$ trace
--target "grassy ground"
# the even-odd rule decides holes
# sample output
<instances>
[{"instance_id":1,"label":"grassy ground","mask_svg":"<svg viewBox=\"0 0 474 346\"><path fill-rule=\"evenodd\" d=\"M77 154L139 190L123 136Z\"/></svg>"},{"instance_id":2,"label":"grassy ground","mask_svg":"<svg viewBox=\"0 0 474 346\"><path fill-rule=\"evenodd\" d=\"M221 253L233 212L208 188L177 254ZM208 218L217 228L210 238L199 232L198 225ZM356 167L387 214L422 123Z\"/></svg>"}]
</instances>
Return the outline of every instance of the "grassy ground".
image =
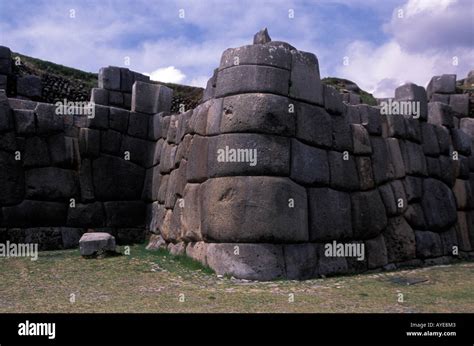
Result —
<instances>
[{"instance_id":1,"label":"grassy ground","mask_svg":"<svg viewBox=\"0 0 474 346\"><path fill-rule=\"evenodd\" d=\"M389 272L302 281L250 282L225 277L219 278L210 270L187 258L170 256L166 251L146 251L143 245L132 246L130 255L98 259L82 259L77 250L42 252L36 262L26 258L0 258L0 312L474 312L474 263L466 262L453 265ZM396 281L407 278L423 280L419 284L407 285ZM70 302L71 294L75 294L75 303ZM399 302L399 293L403 293L403 302ZM294 302L289 302L290 294L294 294Z\"/></svg>"}]
</instances>

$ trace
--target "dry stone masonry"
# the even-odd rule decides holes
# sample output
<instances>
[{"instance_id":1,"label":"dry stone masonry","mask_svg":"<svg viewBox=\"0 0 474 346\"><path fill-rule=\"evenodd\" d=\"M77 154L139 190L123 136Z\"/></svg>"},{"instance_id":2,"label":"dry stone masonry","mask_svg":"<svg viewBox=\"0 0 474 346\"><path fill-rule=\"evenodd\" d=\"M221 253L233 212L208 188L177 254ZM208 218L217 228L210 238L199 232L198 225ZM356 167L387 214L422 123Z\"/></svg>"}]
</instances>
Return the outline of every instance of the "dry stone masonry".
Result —
<instances>
[{"instance_id":1,"label":"dry stone masonry","mask_svg":"<svg viewBox=\"0 0 474 346\"><path fill-rule=\"evenodd\" d=\"M95 117L72 115L56 116L54 106L0 96L0 172L1 238L19 241L37 241L43 249L76 247L81 234L90 229L112 233L121 244L144 241L146 231L152 233L149 248L166 247L172 254L185 254L211 267L218 273L247 279L268 280L280 278L301 279L379 269L447 263L458 258L472 257L474 250L474 123L470 99L473 91L458 94L455 75L434 76L426 89L414 84L405 84L397 89L393 98L376 107L360 104L360 100L321 83L317 58L314 54L300 51L285 42L272 41L266 30L257 34L252 45L226 50L208 83L201 105L178 114L170 114L172 91L166 87L149 83L144 76L123 68L111 67L100 69L98 88L92 90Z\"/></svg>"}]
</instances>

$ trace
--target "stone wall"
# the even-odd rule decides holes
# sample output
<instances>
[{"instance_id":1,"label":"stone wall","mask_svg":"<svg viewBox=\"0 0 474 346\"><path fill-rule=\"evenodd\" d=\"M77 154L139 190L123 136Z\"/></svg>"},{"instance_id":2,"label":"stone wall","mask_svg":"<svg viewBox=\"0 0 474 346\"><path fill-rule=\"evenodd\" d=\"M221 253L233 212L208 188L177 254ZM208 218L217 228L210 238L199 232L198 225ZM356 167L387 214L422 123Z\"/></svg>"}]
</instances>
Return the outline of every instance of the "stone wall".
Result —
<instances>
[{"instance_id":1,"label":"stone wall","mask_svg":"<svg viewBox=\"0 0 474 346\"><path fill-rule=\"evenodd\" d=\"M119 245L145 241L145 228L146 204L151 201L149 190L154 178L150 175L159 158L156 153L159 128L156 124L162 112L169 111L172 94L167 87L139 82L134 82L131 92L131 110L109 106L93 104L93 112L88 115L79 112L79 107L58 115L58 105L49 104L14 98L7 99L4 89L0 91L0 241L37 242L42 250L76 247L80 236L89 229L108 232L115 235Z\"/></svg>"},{"instance_id":2,"label":"stone wall","mask_svg":"<svg viewBox=\"0 0 474 346\"><path fill-rule=\"evenodd\" d=\"M151 239L150 247L167 247L174 255L183 253L211 267L219 274L228 274L240 278L264 280L280 278L300 279L383 268L387 269L412 265L447 263L456 258L472 255L474 240L474 157L471 152L474 133L474 119L469 118L469 94L455 94L456 75L434 76L428 87L428 95L423 87L407 84L398 88L392 101L415 101L421 106L416 119L411 115L383 115L380 107L367 106L340 94L330 86L321 85L317 58L314 54L298 51L287 43L266 41L224 51L220 65L208 83L202 104L192 111L164 118L159 188L152 190L156 201L149 207L147 224L149 229L159 234ZM358 260L352 256L327 256L325 246L334 242L342 244L364 244L364 260ZM257 150L257 162L232 162L230 149ZM219 149L229 152L227 163L219 160Z\"/></svg>"},{"instance_id":3,"label":"stone wall","mask_svg":"<svg viewBox=\"0 0 474 346\"><path fill-rule=\"evenodd\" d=\"M313 54L297 50L287 43L271 41L266 32L259 32L252 45L226 50L205 91L202 103L194 109L170 115L171 89L142 81L135 72L113 67L100 69L99 88L92 90L92 100L96 103L94 119L73 116L53 117L51 105L3 98L0 128L0 191L6 191L0 201L3 239L15 239L15 233L44 243L61 238L63 247L75 246L78 234L90 228L112 232L124 243L142 240L145 228L152 233L149 248L165 247L175 254L185 254L211 267L219 274L228 274L239 278L265 280L281 278L299 279L413 265L447 263L458 258L472 257L474 242L474 120L469 100L472 93L456 93L456 75L434 76L427 89L413 84L404 85L396 89L393 104L413 103L419 106L418 114L384 114L384 108L359 104L360 100L321 84L317 57ZM327 244L362 250L362 256L327 254ZM73 209L69 205L71 197L78 201ZM13 159L16 152L23 154L21 161Z\"/></svg>"}]
</instances>

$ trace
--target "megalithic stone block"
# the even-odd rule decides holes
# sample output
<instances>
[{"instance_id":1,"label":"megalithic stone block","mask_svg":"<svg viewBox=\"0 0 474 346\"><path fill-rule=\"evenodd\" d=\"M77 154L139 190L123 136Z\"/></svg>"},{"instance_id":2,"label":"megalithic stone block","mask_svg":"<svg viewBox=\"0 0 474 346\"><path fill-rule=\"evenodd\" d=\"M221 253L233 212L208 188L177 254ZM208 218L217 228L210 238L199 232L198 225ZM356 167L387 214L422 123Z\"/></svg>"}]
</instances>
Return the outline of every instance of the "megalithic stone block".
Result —
<instances>
[{"instance_id":1,"label":"megalithic stone block","mask_svg":"<svg viewBox=\"0 0 474 346\"><path fill-rule=\"evenodd\" d=\"M329 185L330 176L328 158L327 152L325 150L309 146L302 143L292 138L291 145L291 178L295 181L301 184L318 184Z\"/></svg>"},{"instance_id":2,"label":"megalithic stone block","mask_svg":"<svg viewBox=\"0 0 474 346\"><path fill-rule=\"evenodd\" d=\"M453 128L454 126L453 117L453 113L450 106L446 104L439 102L428 102L428 121L429 123L441 126L445 126L449 128Z\"/></svg>"},{"instance_id":3,"label":"megalithic stone block","mask_svg":"<svg viewBox=\"0 0 474 346\"><path fill-rule=\"evenodd\" d=\"M272 93L284 96L288 96L288 91L290 79L290 72L287 70L267 66L251 65L239 65L224 69L218 72L216 87L215 97L219 97L236 94L261 92L262 93Z\"/></svg>"},{"instance_id":4,"label":"megalithic stone block","mask_svg":"<svg viewBox=\"0 0 474 346\"><path fill-rule=\"evenodd\" d=\"M295 102L294 107L297 118L296 138L313 145L330 148L333 140L332 135L333 128L331 116L321 107L315 106L302 102Z\"/></svg>"},{"instance_id":5,"label":"megalithic stone block","mask_svg":"<svg viewBox=\"0 0 474 346\"><path fill-rule=\"evenodd\" d=\"M456 74L444 74L444 75L432 77L427 87L428 100L429 98L430 100L433 93L448 94L455 93L456 89Z\"/></svg>"},{"instance_id":6,"label":"megalithic stone block","mask_svg":"<svg viewBox=\"0 0 474 346\"><path fill-rule=\"evenodd\" d=\"M291 66L292 56L290 50L283 46L279 47L257 44L259 45L249 45L237 48L228 48L222 55L219 69L222 70L229 67L241 65L257 65L270 66L290 70Z\"/></svg>"},{"instance_id":7,"label":"megalithic stone block","mask_svg":"<svg viewBox=\"0 0 474 346\"><path fill-rule=\"evenodd\" d=\"M351 202L349 193L334 190L329 188L311 188L308 190L309 206L309 237L310 241L324 241L344 239L352 239Z\"/></svg>"},{"instance_id":8,"label":"megalithic stone block","mask_svg":"<svg viewBox=\"0 0 474 346\"><path fill-rule=\"evenodd\" d=\"M91 102L96 104L103 105L109 105L109 94L108 90L99 88L92 88L91 91Z\"/></svg>"},{"instance_id":9,"label":"megalithic stone block","mask_svg":"<svg viewBox=\"0 0 474 346\"><path fill-rule=\"evenodd\" d=\"M307 199L305 189L287 178L273 177L228 177L209 179L201 186L201 228L204 239L208 241L227 242L300 242L308 240L307 207Z\"/></svg>"},{"instance_id":10,"label":"megalithic stone block","mask_svg":"<svg viewBox=\"0 0 474 346\"><path fill-rule=\"evenodd\" d=\"M10 227L26 227L33 226L37 227L42 226L64 226L66 223L68 203L52 202L41 201L25 200L15 206L3 207L4 225Z\"/></svg>"},{"instance_id":11,"label":"megalithic stone block","mask_svg":"<svg viewBox=\"0 0 474 346\"><path fill-rule=\"evenodd\" d=\"M17 79L17 93L20 95L25 96L29 98L40 98L42 95L42 82L40 77L32 75L26 75L28 76L21 77Z\"/></svg>"},{"instance_id":12,"label":"megalithic stone block","mask_svg":"<svg viewBox=\"0 0 474 346\"><path fill-rule=\"evenodd\" d=\"M264 44L270 42L271 40L270 36L269 36L267 28L265 28L261 30L254 35L253 44Z\"/></svg>"},{"instance_id":13,"label":"megalithic stone block","mask_svg":"<svg viewBox=\"0 0 474 346\"><path fill-rule=\"evenodd\" d=\"M37 168L28 170L25 175L26 189L26 198L30 199L45 200L64 200L68 201L72 198L77 198L79 195L79 189L77 177L72 170L64 169L53 167L46 167L42 168Z\"/></svg>"},{"instance_id":14,"label":"megalithic stone block","mask_svg":"<svg viewBox=\"0 0 474 346\"><path fill-rule=\"evenodd\" d=\"M15 160L14 154L0 151L0 192L0 205L8 205L20 203L24 199L25 187L24 172L21 161Z\"/></svg>"},{"instance_id":15,"label":"megalithic stone block","mask_svg":"<svg viewBox=\"0 0 474 346\"><path fill-rule=\"evenodd\" d=\"M275 134L286 136L294 136L296 124L296 111L291 111L290 104L290 100L286 97L270 94L257 93L253 94L244 94L225 97L223 102L222 115L220 122L220 133L227 133L254 132L262 133Z\"/></svg>"},{"instance_id":16,"label":"megalithic stone block","mask_svg":"<svg viewBox=\"0 0 474 346\"><path fill-rule=\"evenodd\" d=\"M273 280L285 277L285 265L283 251L281 245L267 244L241 244L233 243L217 244L213 243L207 245L207 251L206 256L208 265L219 275L228 274L239 278L251 280Z\"/></svg>"},{"instance_id":17,"label":"megalithic stone block","mask_svg":"<svg viewBox=\"0 0 474 346\"><path fill-rule=\"evenodd\" d=\"M426 222L430 230L434 231L438 231L446 229L453 225L456 221L456 201L453 192L443 183L437 180L429 178L423 181L423 194L421 203L423 208Z\"/></svg>"},{"instance_id":18,"label":"megalithic stone block","mask_svg":"<svg viewBox=\"0 0 474 346\"><path fill-rule=\"evenodd\" d=\"M467 92L466 94L456 94L450 95L449 103L452 109L456 114L459 117L467 117L469 114L469 100L470 96Z\"/></svg>"},{"instance_id":19,"label":"megalithic stone block","mask_svg":"<svg viewBox=\"0 0 474 346\"><path fill-rule=\"evenodd\" d=\"M355 239L369 239L378 235L387 225L387 221L384 204L383 204L381 196L377 190L370 191L353 193L351 197L352 213L354 236Z\"/></svg>"},{"instance_id":20,"label":"megalithic stone block","mask_svg":"<svg viewBox=\"0 0 474 346\"><path fill-rule=\"evenodd\" d=\"M412 83L407 83L395 89L395 101L404 101L417 102L419 106L419 112L420 110L419 119L422 120L427 120L427 97L426 90L422 87Z\"/></svg>"},{"instance_id":21,"label":"megalithic stone block","mask_svg":"<svg viewBox=\"0 0 474 346\"><path fill-rule=\"evenodd\" d=\"M387 228L383 234L387 250L388 260L389 263L399 262L409 260L415 258L416 254L416 244L414 232L410 226L403 217L395 217L389 219Z\"/></svg>"},{"instance_id":22,"label":"megalithic stone block","mask_svg":"<svg viewBox=\"0 0 474 346\"><path fill-rule=\"evenodd\" d=\"M12 71L11 50L7 47L3 46L0 46L0 74L3 74L8 75L12 73Z\"/></svg>"},{"instance_id":23,"label":"megalithic stone block","mask_svg":"<svg viewBox=\"0 0 474 346\"><path fill-rule=\"evenodd\" d=\"M111 66L107 67L104 67L99 70L98 83L98 87L103 89L119 91L121 90L121 72L119 67Z\"/></svg>"},{"instance_id":24,"label":"megalithic stone block","mask_svg":"<svg viewBox=\"0 0 474 346\"><path fill-rule=\"evenodd\" d=\"M172 89L161 85L136 81L132 88L132 101L131 110L134 112L139 112L149 114L153 114L161 112L170 112L173 93Z\"/></svg>"},{"instance_id":25,"label":"megalithic stone block","mask_svg":"<svg viewBox=\"0 0 474 346\"><path fill-rule=\"evenodd\" d=\"M323 106L324 103L323 98L323 89L320 78L319 66L317 57L314 54L295 50L291 51L292 55L291 84L289 92L290 97Z\"/></svg>"}]
</instances>

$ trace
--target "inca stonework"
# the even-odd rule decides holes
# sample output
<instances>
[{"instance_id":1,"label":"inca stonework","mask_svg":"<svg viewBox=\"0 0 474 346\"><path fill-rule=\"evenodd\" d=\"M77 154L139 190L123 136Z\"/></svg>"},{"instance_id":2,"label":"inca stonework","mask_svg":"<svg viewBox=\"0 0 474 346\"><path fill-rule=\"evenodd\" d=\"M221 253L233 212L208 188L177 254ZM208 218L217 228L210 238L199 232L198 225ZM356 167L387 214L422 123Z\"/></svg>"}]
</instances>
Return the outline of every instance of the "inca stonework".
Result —
<instances>
[{"instance_id":1,"label":"inca stonework","mask_svg":"<svg viewBox=\"0 0 474 346\"><path fill-rule=\"evenodd\" d=\"M385 114L384 104L378 107L357 104L358 100L321 83L317 58L315 54L299 51L286 42L271 41L266 31L255 35L254 44L224 51L219 67L209 81L200 106L182 113L170 114L172 91L164 86L150 83L147 77L127 69L112 67L100 69L98 88L92 90L95 118L75 114L57 115L55 105L10 98L0 90L0 223L0 239L21 242L38 242L41 250L76 247L80 236L88 230L110 232L121 245L144 241L151 232L149 248L166 247L172 254L185 254L211 267L218 273L246 279L267 280L282 278L301 279L371 270L445 263L474 255L474 123L472 103L473 73L465 80L472 92L457 93L455 75L434 76L426 89L414 84L406 84L396 89L393 103L413 105L417 111L410 114ZM0 81L9 79L9 50L3 47L0 51ZM340 248L361 250L360 256L338 253Z\"/></svg>"}]
</instances>

